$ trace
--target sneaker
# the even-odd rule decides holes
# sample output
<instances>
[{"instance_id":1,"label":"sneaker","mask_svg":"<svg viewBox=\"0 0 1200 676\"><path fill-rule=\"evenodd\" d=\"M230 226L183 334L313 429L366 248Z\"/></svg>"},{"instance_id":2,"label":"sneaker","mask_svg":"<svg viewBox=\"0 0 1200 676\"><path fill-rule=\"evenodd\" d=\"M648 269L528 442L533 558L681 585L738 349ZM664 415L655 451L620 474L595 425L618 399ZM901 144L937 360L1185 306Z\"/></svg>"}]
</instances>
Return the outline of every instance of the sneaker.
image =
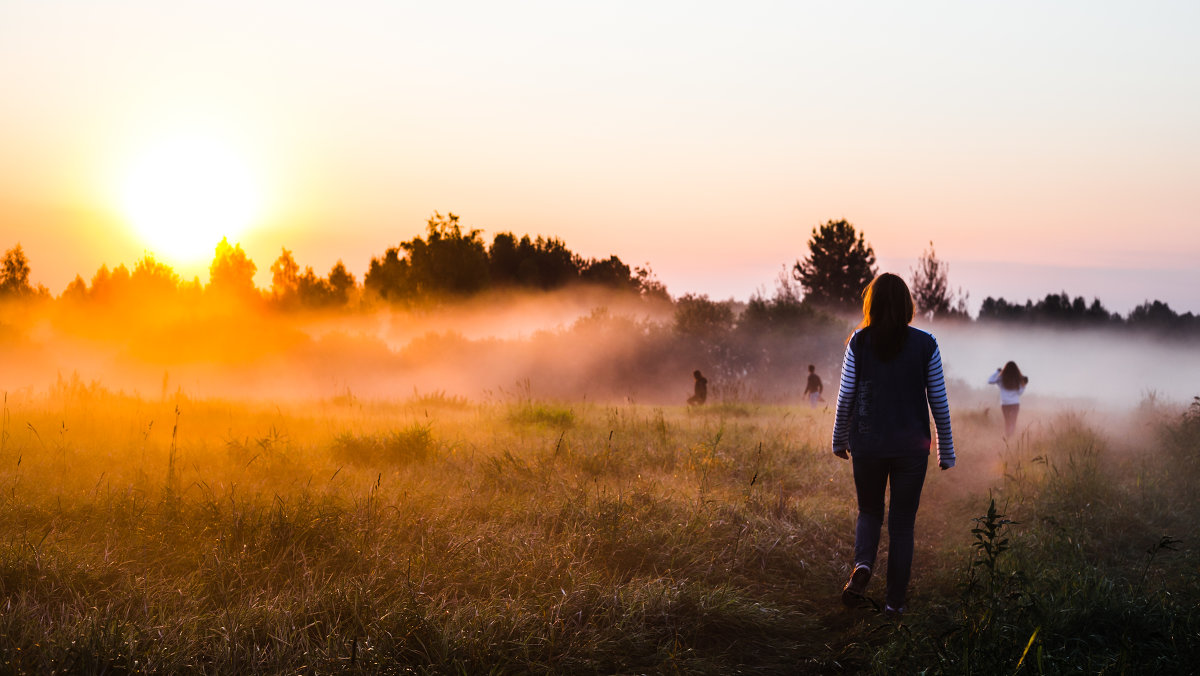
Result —
<instances>
[{"instance_id":1,"label":"sneaker","mask_svg":"<svg viewBox=\"0 0 1200 676\"><path fill-rule=\"evenodd\" d=\"M900 620L906 611L906 606L895 607L885 604L884 613L885 617L896 620Z\"/></svg>"},{"instance_id":2,"label":"sneaker","mask_svg":"<svg viewBox=\"0 0 1200 676\"><path fill-rule=\"evenodd\" d=\"M865 599L866 588L871 576L871 571L870 566L863 564L856 564L848 581L843 588L842 597L843 603L848 606L856 606L862 603Z\"/></svg>"}]
</instances>

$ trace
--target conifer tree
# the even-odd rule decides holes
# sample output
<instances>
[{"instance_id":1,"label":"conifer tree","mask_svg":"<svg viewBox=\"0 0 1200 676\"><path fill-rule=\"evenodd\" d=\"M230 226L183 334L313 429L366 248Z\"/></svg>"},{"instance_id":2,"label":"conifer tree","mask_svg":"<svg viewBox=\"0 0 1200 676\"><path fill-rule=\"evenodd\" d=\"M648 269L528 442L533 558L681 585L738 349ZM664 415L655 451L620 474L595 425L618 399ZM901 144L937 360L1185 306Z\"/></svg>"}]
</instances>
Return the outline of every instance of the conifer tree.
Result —
<instances>
[{"instance_id":1,"label":"conifer tree","mask_svg":"<svg viewBox=\"0 0 1200 676\"><path fill-rule=\"evenodd\" d=\"M863 235L857 232L852 224L843 219L836 221L830 220L825 224L813 229L809 243L810 255L793 265L793 275L805 292L805 300L823 306L851 309L861 302L862 292L875 276L875 256L872 248L866 243Z\"/></svg>"}]
</instances>

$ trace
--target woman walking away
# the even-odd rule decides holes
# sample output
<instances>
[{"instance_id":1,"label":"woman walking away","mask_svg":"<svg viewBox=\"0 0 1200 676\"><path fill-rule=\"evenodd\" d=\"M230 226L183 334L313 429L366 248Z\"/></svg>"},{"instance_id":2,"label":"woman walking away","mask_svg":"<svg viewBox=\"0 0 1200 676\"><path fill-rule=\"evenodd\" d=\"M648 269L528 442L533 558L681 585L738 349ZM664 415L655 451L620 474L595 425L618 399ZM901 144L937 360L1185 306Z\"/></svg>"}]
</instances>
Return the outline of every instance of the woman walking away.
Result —
<instances>
[{"instance_id":1,"label":"woman walking away","mask_svg":"<svg viewBox=\"0 0 1200 676\"><path fill-rule=\"evenodd\" d=\"M929 333L909 326L914 314L912 297L902 277L886 272L875 278L864 292L863 321L846 343L832 443L835 456L851 460L858 507L852 574L843 589L842 599L848 606L861 604L874 569L884 514L885 489L890 482L891 492L888 514L889 548L886 579L885 612L893 617L904 612L914 550L914 528L931 445L929 415L931 411L937 428L939 467L944 470L954 467L955 461L949 410L937 340Z\"/></svg>"},{"instance_id":2,"label":"woman walking away","mask_svg":"<svg viewBox=\"0 0 1200 676\"><path fill-rule=\"evenodd\" d=\"M1015 432L1020 400L1029 379L1023 375L1014 361L1008 361L1002 369L998 368L989 378L988 383L998 385L1000 389L1001 407L1005 423L1005 438L1012 437Z\"/></svg>"}]
</instances>

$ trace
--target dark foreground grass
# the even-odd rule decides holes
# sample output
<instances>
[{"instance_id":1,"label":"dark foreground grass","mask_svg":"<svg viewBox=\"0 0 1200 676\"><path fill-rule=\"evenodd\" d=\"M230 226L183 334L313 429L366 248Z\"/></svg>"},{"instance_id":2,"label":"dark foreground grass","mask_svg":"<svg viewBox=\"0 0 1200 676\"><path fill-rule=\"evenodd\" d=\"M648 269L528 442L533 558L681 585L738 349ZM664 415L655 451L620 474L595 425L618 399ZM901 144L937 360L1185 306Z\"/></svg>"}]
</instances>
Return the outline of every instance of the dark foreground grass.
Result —
<instances>
[{"instance_id":1,"label":"dark foreground grass","mask_svg":"<svg viewBox=\"0 0 1200 676\"><path fill-rule=\"evenodd\" d=\"M947 673L1190 673L1200 644L1200 560L1193 534L1200 408L1159 421L1158 446L1142 451L1095 432L1081 416L1055 417L1007 448L970 424L959 430L963 466L931 476L918 524L919 548L910 612L901 622L840 604L854 518L848 466L826 453L827 412L763 406L705 412L529 402L491 406L342 402L290 409L223 402L179 402L178 429L173 406L93 392L84 399L7 401L0 450L0 672L9 673Z\"/></svg>"}]
</instances>

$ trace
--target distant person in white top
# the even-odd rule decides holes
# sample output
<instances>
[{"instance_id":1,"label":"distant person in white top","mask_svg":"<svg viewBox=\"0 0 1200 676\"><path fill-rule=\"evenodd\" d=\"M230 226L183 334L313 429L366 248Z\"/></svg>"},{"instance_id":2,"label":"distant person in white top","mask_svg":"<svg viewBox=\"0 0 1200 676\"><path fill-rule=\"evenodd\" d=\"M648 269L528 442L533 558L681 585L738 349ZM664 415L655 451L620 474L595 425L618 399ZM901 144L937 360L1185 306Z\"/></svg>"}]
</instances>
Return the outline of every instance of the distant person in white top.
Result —
<instances>
[{"instance_id":1,"label":"distant person in white top","mask_svg":"<svg viewBox=\"0 0 1200 676\"><path fill-rule=\"evenodd\" d=\"M1008 361L1003 368L998 368L990 377L987 383L999 385L1001 400L1001 407L1005 423L1005 437L1012 437L1015 432L1019 408L1020 397L1024 392L1029 379L1023 375L1014 361Z\"/></svg>"}]
</instances>

